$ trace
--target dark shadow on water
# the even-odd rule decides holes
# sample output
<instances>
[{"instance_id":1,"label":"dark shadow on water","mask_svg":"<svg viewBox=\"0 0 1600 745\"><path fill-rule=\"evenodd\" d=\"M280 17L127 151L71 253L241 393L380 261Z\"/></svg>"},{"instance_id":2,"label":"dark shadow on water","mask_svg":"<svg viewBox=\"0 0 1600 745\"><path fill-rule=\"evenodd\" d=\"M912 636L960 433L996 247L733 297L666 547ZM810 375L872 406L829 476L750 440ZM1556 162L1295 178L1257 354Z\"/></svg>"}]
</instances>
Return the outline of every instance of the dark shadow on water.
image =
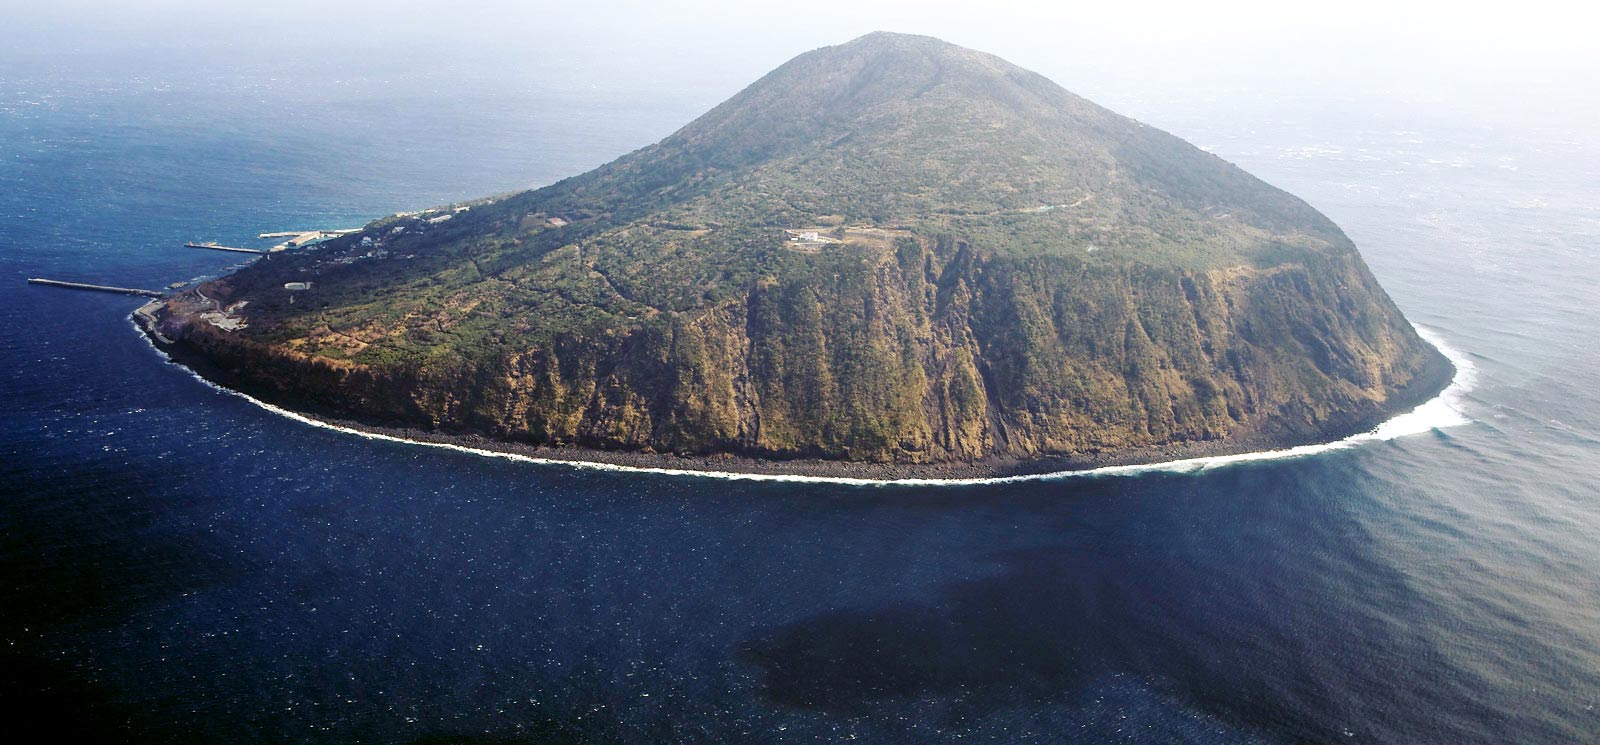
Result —
<instances>
[{"instance_id":1,"label":"dark shadow on water","mask_svg":"<svg viewBox=\"0 0 1600 745\"><path fill-rule=\"evenodd\" d=\"M61 640L120 624L139 609L239 577L243 570L216 545L159 529L159 498L151 489L159 481L136 469L113 469L76 465L70 474L54 475L9 468L0 472L0 582L0 719L48 728L50 741L97 743L202 741L206 739L157 721L151 713L126 702L117 686L100 680L71 661L82 655L57 653Z\"/></svg>"},{"instance_id":2,"label":"dark shadow on water","mask_svg":"<svg viewBox=\"0 0 1600 745\"><path fill-rule=\"evenodd\" d=\"M879 609L829 613L777 628L742 643L736 657L759 670L760 693L774 704L850 716L897 708L915 700L944 703L949 728L1015 707L1081 705L1113 679L1132 681L1175 708L1165 714L1224 724L1234 732L1299 741L1340 741L1340 724L1352 713L1341 693L1327 687L1316 668L1321 655L1359 655L1361 651L1334 639L1319 651L1280 628L1296 622L1274 618L1273 599L1262 602L1260 589L1234 590L1187 579L1181 569L1163 577L1164 559L1144 553L1103 550L1090 546L1012 551L992 557L1002 569L994 576L950 583L936 602L897 604Z\"/></svg>"},{"instance_id":3,"label":"dark shadow on water","mask_svg":"<svg viewBox=\"0 0 1600 745\"><path fill-rule=\"evenodd\" d=\"M12 637L23 629L120 622L134 607L231 580L244 572L235 558L189 533L180 536L157 529L160 498L150 492L156 482L135 471L76 466L70 477L41 478L33 474L4 474L9 482L0 495L5 528L0 534L0 632Z\"/></svg>"},{"instance_id":4,"label":"dark shadow on water","mask_svg":"<svg viewBox=\"0 0 1600 745\"><path fill-rule=\"evenodd\" d=\"M1027 552L1003 556L1006 572L995 578L957 584L938 605L899 605L872 611L836 613L812 618L749 641L740 649L739 658L762 669L764 694L778 704L856 714L865 712L875 701L894 698L959 695L969 700L1003 694L1003 698L1048 697L1076 687L1103 669L1090 650L1099 640L1096 625L1083 618L1095 601L1088 592L1040 592L1040 584L1068 589L1082 585L1050 582L1055 573L1073 564L1073 556Z\"/></svg>"},{"instance_id":5,"label":"dark shadow on water","mask_svg":"<svg viewBox=\"0 0 1600 745\"><path fill-rule=\"evenodd\" d=\"M125 743L158 742L177 744L206 741L202 738L150 722L143 711L118 701L111 689L73 670L70 665L41 657L22 654L0 654L0 717L14 727L13 732L50 733L43 741L67 743Z\"/></svg>"}]
</instances>

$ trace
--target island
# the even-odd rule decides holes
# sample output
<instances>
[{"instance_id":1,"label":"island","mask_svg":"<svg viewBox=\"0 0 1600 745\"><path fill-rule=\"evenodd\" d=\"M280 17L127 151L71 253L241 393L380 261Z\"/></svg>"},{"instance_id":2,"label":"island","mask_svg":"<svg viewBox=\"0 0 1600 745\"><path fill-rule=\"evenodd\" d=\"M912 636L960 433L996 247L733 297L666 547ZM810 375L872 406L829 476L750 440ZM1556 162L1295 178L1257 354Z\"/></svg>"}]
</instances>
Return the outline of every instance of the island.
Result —
<instances>
[{"instance_id":1,"label":"island","mask_svg":"<svg viewBox=\"0 0 1600 745\"><path fill-rule=\"evenodd\" d=\"M798 56L660 142L548 187L393 215L313 245L265 254L245 268L154 302L136 316L156 344L211 380L284 408L357 429L561 459L695 470L901 478L1024 474L1286 447L1342 439L1426 401L1450 382L1453 366L1405 320L1340 228L1305 202L1172 135L1109 111L1005 60L928 37L877 33Z\"/></svg>"}]
</instances>

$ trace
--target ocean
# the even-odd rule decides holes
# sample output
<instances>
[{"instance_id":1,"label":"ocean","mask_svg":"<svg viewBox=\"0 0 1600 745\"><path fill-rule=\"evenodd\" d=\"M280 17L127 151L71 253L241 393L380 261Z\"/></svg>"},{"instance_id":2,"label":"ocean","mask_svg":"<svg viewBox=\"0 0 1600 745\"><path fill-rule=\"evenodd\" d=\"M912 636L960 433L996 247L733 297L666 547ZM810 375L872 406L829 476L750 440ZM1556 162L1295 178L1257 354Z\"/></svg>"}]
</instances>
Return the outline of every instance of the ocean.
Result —
<instances>
[{"instance_id":1,"label":"ocean","mask_svg":"<svg viewBox=\"0 0 1600 745\"><path fill-rule=\"evenodd\" d=\"M211 387L164 359L127 320L140 299L26 286L32 276L151 288L226 271L238 256L181 248L191 239L257 246L260 231L352 227L384 214L548 183L659 139L727 94L448 78L400 86L359 76L313 85L250 66L137 75L19 66L0 74L0 534L0 707L11 721L43 721L61 740L162 742L937 742L1587 742L1600 733L1600 290L1600 139L1570 123L1510 120L1464 105L1318 99L1315 90L1261 102L1236 89L1180 97L1130 91L1091 98L1177 134L1308 200L1345 228L1405 314L1459 358L1464 375L1443 402L1382 436L1297 457L994 484L884 485L739 480L572 468L364 438L298 422Z\"/></svg>"}]
</instances>

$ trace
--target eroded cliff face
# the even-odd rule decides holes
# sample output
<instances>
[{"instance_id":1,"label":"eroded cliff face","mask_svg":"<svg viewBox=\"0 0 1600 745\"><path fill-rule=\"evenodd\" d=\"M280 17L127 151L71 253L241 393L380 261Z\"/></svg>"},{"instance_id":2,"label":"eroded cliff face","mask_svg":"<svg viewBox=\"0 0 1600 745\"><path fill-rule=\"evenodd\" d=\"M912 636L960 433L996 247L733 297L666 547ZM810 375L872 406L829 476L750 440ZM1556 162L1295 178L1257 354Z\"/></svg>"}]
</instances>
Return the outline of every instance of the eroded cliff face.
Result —
<instances>
[{"instance_id":1,"label":"eroded cliff face","mask_svg":"<svg viewBox=\"0 0 1600 745\"><path fill-rule=\"evenodd\" d=\"M439 359L386 369L312 355L219 330L176 305L164 317L165 330L254 386L337 413L444 431L477 432L519 441L680 453L717 453L918 463L1083 454L1266 434L1305 441L1353 427L1385 410L1394 394L1437 367L1437 353L1411 330L1353 252L1331 257L1314 252L1275 266L1186 271L1137 265L1107 266L1049 257L996 257L950 238L902 238L888 249L849 248L817 259L829 281L757 281L744 293L695 312L669 313L626 332L563 333L536 347L504 349L483 358Z\"/></svg>"}]
</instances>

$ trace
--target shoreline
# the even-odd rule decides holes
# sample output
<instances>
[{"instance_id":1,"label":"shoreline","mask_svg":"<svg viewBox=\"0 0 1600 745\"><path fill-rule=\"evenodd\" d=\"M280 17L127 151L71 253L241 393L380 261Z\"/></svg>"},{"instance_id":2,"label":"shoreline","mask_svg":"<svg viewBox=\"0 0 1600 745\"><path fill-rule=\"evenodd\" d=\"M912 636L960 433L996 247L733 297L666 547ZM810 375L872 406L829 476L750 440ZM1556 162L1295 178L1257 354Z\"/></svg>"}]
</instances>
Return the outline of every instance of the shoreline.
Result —
<instances>
[{"instance_id":1,"label":"shoreline","mask_svg":"<svg viewBox=\"0 0 1600 745\"><path fill-rule=\"evenodd\" d=\"M163 358L214 389L238 397L275 414L306 424L368 439L436 448L539 465L555 465L578 469L739 480L807 482L865 486L964 486L1159 472L1192 472L1235 463L1303 457L1469 422L1454 402L1472 382L1472 364L1432 332L1414 327L1438 355L1437 363L1424 378L1400 390L1393 405L1367 419L1340 438L1301 439L1255 435L1231 441L1198 442L1083 456L1058 456L1027 460L995 458L969 462L910 464L834 461L815 459L771 460L728 454L693 456L602 450L577 446L551 447L497 440L482 435L433 432L411 428L376 425L289 409L226 385L203 372L205 358L185 353L179 344L160 336L146 305L128 317L130 322Z\"/></svg>"}]
</instances>

